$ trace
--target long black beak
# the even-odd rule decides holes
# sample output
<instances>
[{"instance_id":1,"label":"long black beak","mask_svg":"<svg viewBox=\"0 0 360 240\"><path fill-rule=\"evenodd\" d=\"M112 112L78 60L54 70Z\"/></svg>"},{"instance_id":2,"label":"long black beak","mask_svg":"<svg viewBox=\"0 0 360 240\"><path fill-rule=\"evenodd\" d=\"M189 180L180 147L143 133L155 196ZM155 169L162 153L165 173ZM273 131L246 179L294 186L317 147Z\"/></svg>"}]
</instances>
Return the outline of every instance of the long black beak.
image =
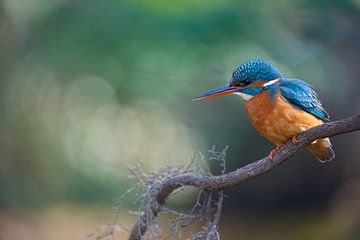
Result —
<instances>
[{"instance_id":1,"label":"long black beak","mask_svg":"<svg viewBox=\"0 0 360 240\"><path fill-rule=\"evenodd\" d=\"M236 87L233 87L226 85L207 92L197 97L192 99L192 101L194 101L206 99L213 98L219 96L228 94L236 92L240 88Z\"/></svg>"}]
</instances>

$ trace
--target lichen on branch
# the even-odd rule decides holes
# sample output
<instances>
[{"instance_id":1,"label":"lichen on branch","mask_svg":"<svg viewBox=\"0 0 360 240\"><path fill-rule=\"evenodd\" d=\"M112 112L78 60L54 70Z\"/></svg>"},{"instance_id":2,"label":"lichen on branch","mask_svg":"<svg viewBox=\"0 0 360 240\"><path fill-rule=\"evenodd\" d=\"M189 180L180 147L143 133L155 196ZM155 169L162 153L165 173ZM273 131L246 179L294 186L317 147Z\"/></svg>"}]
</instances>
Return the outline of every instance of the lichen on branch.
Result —
<instances>
[{"instance_id":1,"label":"lichen on branch","mask_svg":"<svg viewBox=\"0 0 360 240\"><path fill-rule=\"evenodd\" d=\"M198 159L194 156L188 166L181 166L173 164L169 164L160 170L148 173L144 169L141 165L136 165L130 169L138 185L123 195L137 188L138 196L137 201L140 206L136 214L139 218L130 231L129 240L152 239L159 239L160 236L165 239L182 239L182 233L185 228L190 228L194 225L195 221L201 222L203 228L194 232L190 237L191 240L200 239L219 240L218 224L220 219L224 196L223 191L224 189L235 186L245 181L265 173L282 163L290 159L296 154L302 150L309 144L317 139L329 137L360 130L360 114L352 117L336 121L325 123L307 130L297 136L298 143L294 144L290 140L281 147L276 153L271 160L266 157L251 163L231 172L225 173L225 166L226 148L222 151L216 151L215 148L209 150L210 155L208 161L215 160L219 161L221 169L220 175L214 176L209 169L209 166L204 156L200 154ZM173 210L164 206L167 199L177 193L182 191L186 186L191 186L199 189L198 197L193 207L189 212L185 213ZM102 239L110 236L114 236L116 230L118 214L115 219L108 228L103 227L91 234L90 238ZM170 214L175 217L170 220L167 225L167 233L164 235L163 229L158 218L159 214Z\"/></svg>"}]
</instances>

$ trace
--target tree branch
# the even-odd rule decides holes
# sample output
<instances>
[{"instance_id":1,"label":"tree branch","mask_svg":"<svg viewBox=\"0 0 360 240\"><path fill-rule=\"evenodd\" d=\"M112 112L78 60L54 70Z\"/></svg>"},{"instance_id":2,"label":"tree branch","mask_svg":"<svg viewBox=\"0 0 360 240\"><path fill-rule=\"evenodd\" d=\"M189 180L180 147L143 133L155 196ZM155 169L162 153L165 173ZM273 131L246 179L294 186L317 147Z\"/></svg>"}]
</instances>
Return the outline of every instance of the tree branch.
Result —
<instances>
[{"instance_id":1,"label":"tree branch","mask_svg":"<svg viewBox=\"0 0 360 240\"><path fill-rule=\"evenodd\" d=\"M360 115L359 115L337 121L329 122L307 130L297 136L298 143L295 146L290 140L286 143L277 151L272 160L266 157L251 163L234 171L217 176L204 176L192 174L184 174L170 178L163 182L154 198L150 200L149 208L146 210L155 218L161 210L168 196L176 189L183 186L191 186L203 189L223 189L235 186L244 181L265 173L273 168L289 159L302 150L302 149L315 140L360 130ZM146 232L152 220L147 218L150 215L146 213L142 213L130 233L129 240L139 240Z\"/></svg>"}]
</instances>

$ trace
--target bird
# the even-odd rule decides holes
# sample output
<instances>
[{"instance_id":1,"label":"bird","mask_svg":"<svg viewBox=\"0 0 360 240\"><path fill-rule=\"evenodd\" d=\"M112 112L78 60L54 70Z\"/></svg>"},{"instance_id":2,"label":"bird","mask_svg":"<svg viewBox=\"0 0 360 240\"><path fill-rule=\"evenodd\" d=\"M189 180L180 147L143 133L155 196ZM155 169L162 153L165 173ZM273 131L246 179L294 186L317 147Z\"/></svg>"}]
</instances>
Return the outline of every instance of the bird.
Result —
<instances>
[{"instance_id":1,"label":"bird","mask_svg":"<svg viewBox=\"0 0 360 240\"><path fill-rule=\"evenodd\" d=\"M275 148L270 151L268 158L272 160L277 151L283 144L289 140L294 144L298 143L297 135L309 128L317 126L329 121L329 115L322 105L317 95L312 86L302 80L284 77L281 72L268 61L263 59L254 59L246 62L242 64L233 71L230 81L226 85L204 93L197 97L192 99L194 101L202 100L228 94L235 94L241 96L245 106L247 114L253 126L259 133L270 141L275 144ZM315 140L307 146L310 151L320 162L324 163L332 160L335 156L331 143L329 138Z\"/></svg>"}]
</instances>

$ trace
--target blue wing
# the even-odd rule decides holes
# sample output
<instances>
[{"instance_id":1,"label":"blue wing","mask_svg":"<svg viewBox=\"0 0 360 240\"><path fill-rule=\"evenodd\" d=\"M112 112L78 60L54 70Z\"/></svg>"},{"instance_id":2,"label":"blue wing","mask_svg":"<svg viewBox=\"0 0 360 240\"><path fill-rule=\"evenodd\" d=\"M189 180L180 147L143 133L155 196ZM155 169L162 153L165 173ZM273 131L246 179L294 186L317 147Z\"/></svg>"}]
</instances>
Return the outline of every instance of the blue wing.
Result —
<instances>
[{"instance_id":1,"label":"blue wing","mask_svg":"<svg viewBox=\"0 0 360 240\"><path fill-rule=\"evenodd\" d=\"M296 107L305 111L324 121L329 119L329 115L322 106L320 101L317 97L317 95L310 85L301 80L295 79L289 79L283 78L279 85L281 95L291 104Z\"/></svg>"}]
</instances>

